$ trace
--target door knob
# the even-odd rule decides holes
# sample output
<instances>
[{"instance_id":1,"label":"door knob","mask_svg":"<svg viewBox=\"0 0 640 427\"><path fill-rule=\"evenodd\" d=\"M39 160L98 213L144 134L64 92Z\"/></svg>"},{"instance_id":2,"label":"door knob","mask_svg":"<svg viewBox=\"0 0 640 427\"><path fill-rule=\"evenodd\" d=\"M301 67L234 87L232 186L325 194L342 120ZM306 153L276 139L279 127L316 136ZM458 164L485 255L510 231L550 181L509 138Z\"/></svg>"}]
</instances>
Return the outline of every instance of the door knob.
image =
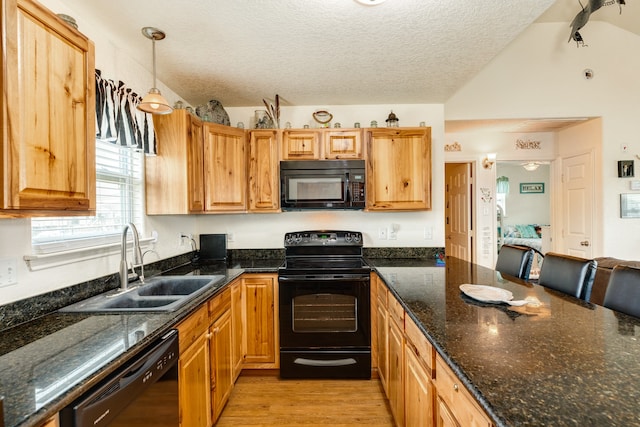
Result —
<instances>
[{"instance_id":1,"label":"door knob","mask_svg":"<svg viewBox=\"0 0 640 427\"><path fill-rule=\"evenodd\" d=\"M590 242L587 240L583 241L581 241L580 244L581 246L585 246L586 247L590 246Z\"/></svg>"}]
</instances>

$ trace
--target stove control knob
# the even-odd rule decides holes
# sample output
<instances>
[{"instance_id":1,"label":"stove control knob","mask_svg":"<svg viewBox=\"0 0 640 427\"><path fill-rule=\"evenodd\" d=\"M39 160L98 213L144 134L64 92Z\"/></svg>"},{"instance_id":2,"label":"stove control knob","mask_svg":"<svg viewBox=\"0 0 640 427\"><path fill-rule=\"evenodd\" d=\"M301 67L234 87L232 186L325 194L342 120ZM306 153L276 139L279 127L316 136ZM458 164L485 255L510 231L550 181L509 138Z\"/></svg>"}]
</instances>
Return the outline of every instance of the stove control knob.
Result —
<instances>
[{"instance_id":1,"label":"stove control knob","mask_svg":"<svg viewBox=\"0 0 640 427\"><path fill-rule=\"evenodd\" d=\"M294 236L291 234L286 234L285 237L285 243L288 244L292 244L294 240Z\"/></svg>"},{"instance_id":2,"label":"stove control knob","mask_svg":"<svg viewBox=\"0 0 640 427\"><path fill-rule=\"evenodd\" d=\"M361 239L361 237L360 233L355 233L353 237L353 241L356 243L360 243Z\"/></svg>"},{"instance_id":3,"label":"stove control knob","mask_svg":"<svg viewBox=\"0 0 640 427\"><path fill-rule=\"evenodd\" d=\"M345 236L345 240L348 244L349 243L352 241L352 235L349 233L348 232Z\"/></svg>"},{"instance_id":4,"label":"stove control knob","mask_svg":"<svg viewBox=\"0 0 640 427\"><path fill-rule=\"evenodd\" d=\"M295 243L298 244L302 242L303 238L301 234L296 234L294 240Z\"/></svg>"}]
</instances>

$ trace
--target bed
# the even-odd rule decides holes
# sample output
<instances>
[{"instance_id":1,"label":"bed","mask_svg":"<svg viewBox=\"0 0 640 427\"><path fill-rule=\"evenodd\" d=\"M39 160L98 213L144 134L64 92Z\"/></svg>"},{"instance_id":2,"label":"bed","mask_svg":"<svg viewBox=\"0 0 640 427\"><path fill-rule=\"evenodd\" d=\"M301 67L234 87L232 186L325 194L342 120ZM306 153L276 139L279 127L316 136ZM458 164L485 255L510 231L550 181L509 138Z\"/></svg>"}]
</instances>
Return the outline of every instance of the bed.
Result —
<instances>
[{"instance_id":1,"label":"bed","mask_svg":"<svg viewBox=\"0 0 640 427\"><path fill-rule=\"evenodd\" d=\"M506 225L502 227L502 244L519 245L523 245L531 247L542 252L541 226L534 224L520 224L518 225Z\"/></svg>"}]
</instances>

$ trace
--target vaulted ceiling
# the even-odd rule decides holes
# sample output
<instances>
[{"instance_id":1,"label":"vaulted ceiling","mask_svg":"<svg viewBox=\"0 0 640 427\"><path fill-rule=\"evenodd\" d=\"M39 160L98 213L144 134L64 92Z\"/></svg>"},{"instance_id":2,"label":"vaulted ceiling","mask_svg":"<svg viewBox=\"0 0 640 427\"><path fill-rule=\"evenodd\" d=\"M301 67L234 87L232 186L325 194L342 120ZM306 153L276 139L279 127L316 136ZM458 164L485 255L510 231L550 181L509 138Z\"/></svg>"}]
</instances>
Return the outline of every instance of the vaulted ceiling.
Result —
<instances>
[{"instance_id":1,"label":"vaulted ceiling","mask_svg":"<svg viewBox=\"0 0 640 427\"><path fill-rule=\"evenodd\" d=\"M569 24L580 8L578 0L525 0L510 2L499 0L467 0L445 1L419 0L388 0L379 6L364 6L353 0L112 0L107 1L59 0L81 16L91 16L115 30L113 43L126 50L147 69L152 69L151 42L141 34L141 27L154 26L166 32L166 39L156 43L158 78L194 106L216 98L225 106L256 106L279 93L283 105L329 105L443 103L533 22L566 22L569 36ZM620 16L617 5L604 7L590 19L605 19L640 35L639 5L630 0Z\"/></svg>"}]
</instances>

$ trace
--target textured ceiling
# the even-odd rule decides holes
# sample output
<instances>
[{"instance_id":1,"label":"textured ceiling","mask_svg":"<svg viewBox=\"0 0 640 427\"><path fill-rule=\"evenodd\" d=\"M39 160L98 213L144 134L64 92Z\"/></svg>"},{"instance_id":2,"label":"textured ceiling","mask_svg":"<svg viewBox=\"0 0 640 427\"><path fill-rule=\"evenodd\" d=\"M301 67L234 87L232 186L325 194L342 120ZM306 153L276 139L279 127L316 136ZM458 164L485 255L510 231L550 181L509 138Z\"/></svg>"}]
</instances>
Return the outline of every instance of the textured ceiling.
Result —
<instances>
[{"instance_id":1,"label":"textured ceiling","mask_svg":"<svg viewBox=\"0 0 640 427\"><path fill-rule=\"evenodd\" d=\"M166 39L157 43L157 77L194 106L216 98L226 106L255 106L279 93L283 105L332 105L426 103L443 103L549 7L554 0L519 0L515 2L500 0L388 0L379 6L364 6L352 0L91 0L59 0L83 16L98 16L116 28L114 43L132 54L148 69L152 69L150 41L139 32L144 25L158 27L167 33Z\"/></svg>"}]
</instances>

